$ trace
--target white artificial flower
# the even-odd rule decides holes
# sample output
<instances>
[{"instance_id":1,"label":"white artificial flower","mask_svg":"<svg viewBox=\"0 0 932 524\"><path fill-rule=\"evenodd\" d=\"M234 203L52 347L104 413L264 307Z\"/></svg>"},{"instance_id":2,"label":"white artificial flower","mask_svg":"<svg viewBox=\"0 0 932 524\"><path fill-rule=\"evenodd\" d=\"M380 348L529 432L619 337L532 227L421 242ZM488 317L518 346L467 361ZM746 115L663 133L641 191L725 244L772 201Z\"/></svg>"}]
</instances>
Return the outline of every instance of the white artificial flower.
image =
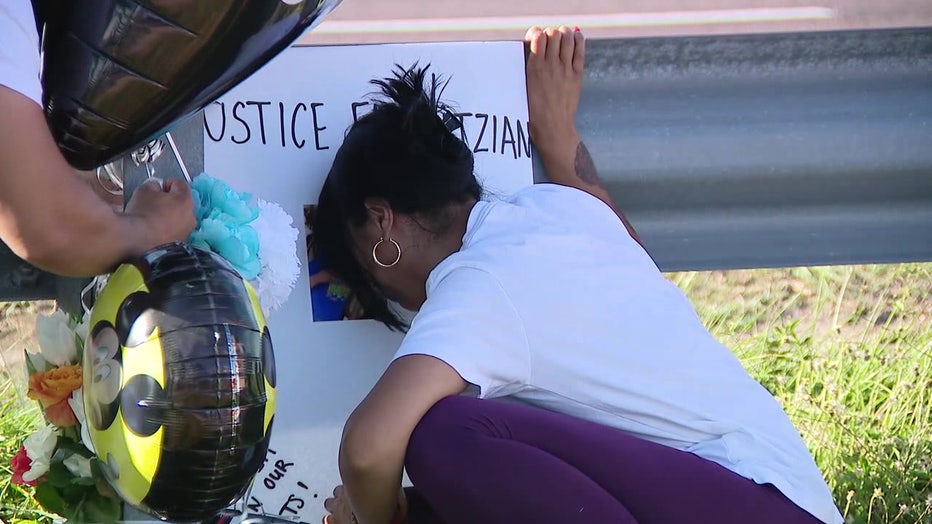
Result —
<instances>
[{"instance_id":1,"label":"white artificial flower","mask_svg":"<svg viewBox=\"0 0 932 524\"><path fill-rule=\"evenodd\" d=\"M89 427L86 420L86 415L83 400L83 388L77 388L67 400L80 426L81 439L86 448L93 453L96 453L89 431Z\"/></svg>"},{"instance_id":2,"label":"white artificial flower","mask_svg":"<svg viewBox=\"0 0 932 524\"><path fill-rule=\"evenodd\" d=\"M73 454L63 461L63 463L72 474L80 478L91 478L92 476L91 463L90 458L83 457L77 454Z\"/></svg>"},{"instance_id":3,"label":"white artificial flower","mask_svg":"<svg viewBox=\"0 0 932 524\"><path fill-rule=\"evenodd\" d=\"M57 429L53 426L49 425L35 432L24 440L24 445L27 455L31 461L31 466L29 470L23 474L23 480L29 482L34 481L46 474L49 470L51 458L57 443Z\"/></svg>"},{"instance_id":4,"label":"white artificial flower","mask_svg":"<svg viewBox=\"0 0 932 524\"><path fill-rule=\"evenodd\" d=\"M75 334L67 316L62 310L55 310L51 315L39 315L36 319L37 336L39 344L41 356L52 365L57 366L71 365L77 361L77 351Z\"/></svg>"},{"instance_id":5,"label":"white artificial flower","mask_svg":"<svg viewBox=\"0 0 932 524\"><path fill-rule=\"evenodd\" d=\"M73 330L80 344L84 345L89 332L90 314L89 310L84 313L81 322L76 325Z\"/></svg>"},{"instance_id":6,"label":"white artificial flower","mask_svg":"<svg viewBox=\"0 0 932 524\"><path fill-rule=\"evenodd\" d=\"M300 274L300 262L297 256L297 243L299 232L293 225L293 218L278 204L258 199L257 204L260 210L259 216L250 224L258 235L260 248L258 255L262 267L257 278L251 281L258 295L264 313L267 317L272 311L278 309L289 297Z\"/></svg>"}]
</instances>

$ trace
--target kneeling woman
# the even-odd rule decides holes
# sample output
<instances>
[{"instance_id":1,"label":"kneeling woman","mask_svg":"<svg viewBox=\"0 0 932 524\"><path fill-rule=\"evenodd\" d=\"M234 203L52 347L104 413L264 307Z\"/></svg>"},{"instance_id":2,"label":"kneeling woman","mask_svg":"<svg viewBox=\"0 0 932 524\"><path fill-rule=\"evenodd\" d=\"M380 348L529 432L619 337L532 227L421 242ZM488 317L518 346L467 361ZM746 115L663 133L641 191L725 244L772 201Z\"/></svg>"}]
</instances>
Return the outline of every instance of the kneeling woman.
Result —
<instances>
[{"instance_id":1,"label":"kneeling woman","mask_svg":"<svg viewBox=\"0 0 932 524\"><path fill-rule=\"evenodd\" d=\"M841 518L818 468L799 435L775 399L744 370L738 360L706 331L682 292L662 276L602 187L573 123L582 83L584 40L578 30L529 31L528 93L532 136L553 184L535 185L505 199L483 201L470 150L452 131L435 83L426 86L424 69L407 70L380 83L385 100L351 128L335 159L319 200L313 246L353 288L366 312L392 327L405 327L390 305L391 301L417 313L391 365L346 423L339 460L343 484L326 503L332 524L405 522L488 523L840 523ZM399 487L404 467L415 487L402 492Z\"/></svg>"}]
</instances>

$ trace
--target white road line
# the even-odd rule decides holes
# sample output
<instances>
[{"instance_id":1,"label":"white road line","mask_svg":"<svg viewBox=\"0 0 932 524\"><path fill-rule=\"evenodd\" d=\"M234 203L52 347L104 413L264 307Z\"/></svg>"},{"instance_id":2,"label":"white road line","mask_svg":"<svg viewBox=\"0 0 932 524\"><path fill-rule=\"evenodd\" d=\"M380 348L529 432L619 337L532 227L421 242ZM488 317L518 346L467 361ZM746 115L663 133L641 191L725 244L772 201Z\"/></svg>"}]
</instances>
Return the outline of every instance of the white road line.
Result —
<instances>
[{"instance_id":1,"label":"white road line","mask_svg":"<svg viewBox=\"0 0 932 524\"><path fill-rule=\"evenodd\" d=\"M826 7L812 6L808 7L789 7L657 12L572 15L480 17L366 20L324 20L313 32L317 34L398 33L415 32L449 32L495 30L524 30L532 25L545 26L572 25L587 28L603 28L740 23L755 23L831 19L835 17L834 10Z\"/></svg>"}]
</instances>

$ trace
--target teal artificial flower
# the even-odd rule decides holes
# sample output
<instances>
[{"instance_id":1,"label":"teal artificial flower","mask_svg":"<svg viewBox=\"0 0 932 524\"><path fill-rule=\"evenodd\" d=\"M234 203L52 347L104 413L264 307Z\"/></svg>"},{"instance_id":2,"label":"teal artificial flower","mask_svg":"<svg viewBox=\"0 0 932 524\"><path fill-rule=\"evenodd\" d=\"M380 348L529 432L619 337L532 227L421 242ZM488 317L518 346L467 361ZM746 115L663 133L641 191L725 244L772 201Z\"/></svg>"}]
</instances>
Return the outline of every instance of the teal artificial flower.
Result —
<instances>
[{"instance_id":1,"label":"teal artificial flower","mask_svg":"<svg viewBox=\"0 0 932 524\"><path fill-rule=\"evenodd\" d=\"M199 222L216 210L227 215L229 220L239 224L248 224L257 218L259 214L259 207L249 205L253 195L246 193L241 193L234 190L225 182L202 173L193 179L191 186L195 209L195 217Z\"/></svg>"},{"instance_id":2,"label":"teal artificial flower","mask_svg":"<svg viewBox=\"0 0 932 524\"><path fill-rule=\"evenodd\" d=\"M197 226L190 236L188 241L191 245L212 251L227 260L240 274L245 280L254 280L263 268L259 256L260 244L258 234L250 224L259 216L259 207L250 205L251 194L237 192L224 182L202 173L193 179L191 185Z\"/></svg>"}]
</instances>

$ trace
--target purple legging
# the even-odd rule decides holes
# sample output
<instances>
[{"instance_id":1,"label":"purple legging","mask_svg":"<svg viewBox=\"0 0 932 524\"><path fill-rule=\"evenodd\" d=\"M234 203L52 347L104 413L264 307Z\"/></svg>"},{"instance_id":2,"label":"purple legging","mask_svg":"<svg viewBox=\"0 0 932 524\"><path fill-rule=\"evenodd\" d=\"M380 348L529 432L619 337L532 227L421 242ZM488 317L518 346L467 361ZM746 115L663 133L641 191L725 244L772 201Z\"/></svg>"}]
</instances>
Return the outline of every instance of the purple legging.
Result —
<instances>
[{"instance_id":1,"label":"purple legging","mask_svg":"<svg viewBox=\"0 0 932 524\"><path fill-rule=\"evenodd\" d=\"M787 499L771 485L760 485L696 455L634 437L620 430L549 411L517 404L459 396L442 399L421 420L412 435L404 463L415 488L408 490L411 524L442 523L588 523L677 523L697 522L775 524L818 524L818 520Z\"/></svg>"}]
</instances>

